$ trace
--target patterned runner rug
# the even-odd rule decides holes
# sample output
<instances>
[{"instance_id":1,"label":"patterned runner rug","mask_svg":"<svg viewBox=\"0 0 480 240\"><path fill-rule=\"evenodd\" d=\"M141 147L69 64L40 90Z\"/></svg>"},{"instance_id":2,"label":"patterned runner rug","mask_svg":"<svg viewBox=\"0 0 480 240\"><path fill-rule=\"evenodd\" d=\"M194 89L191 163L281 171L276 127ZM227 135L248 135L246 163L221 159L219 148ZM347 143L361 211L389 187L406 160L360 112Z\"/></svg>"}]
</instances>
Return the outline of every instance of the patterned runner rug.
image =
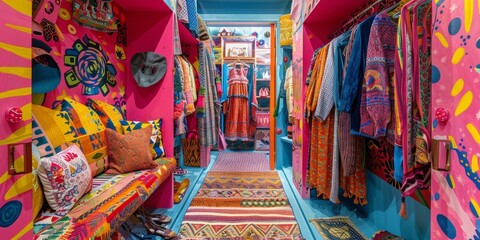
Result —
<instances>
[{"instance_id":1,"label":"patterned runner rug","mask_svg":"<svg viewBox=\"0 0 480 240\"><path fill-rule=\"evenodd\" d=\"M298 226L277 172L209 172L201 188L193 200L186 214L179 233L181 239L267 239L302 239Z\"/></svg>"},{"instance_id":2,"label":"patterned runner rug","mask_svg":"<svg viewBox=\"0 0 480 240\"><path fill-rule=\"evenodd\" d=\"M218 156L213 167L212 167L211 171L222 172L258 172L269 171L269 163L264 153L242 152L221 152Z\"/></svg>"}]
</instances>

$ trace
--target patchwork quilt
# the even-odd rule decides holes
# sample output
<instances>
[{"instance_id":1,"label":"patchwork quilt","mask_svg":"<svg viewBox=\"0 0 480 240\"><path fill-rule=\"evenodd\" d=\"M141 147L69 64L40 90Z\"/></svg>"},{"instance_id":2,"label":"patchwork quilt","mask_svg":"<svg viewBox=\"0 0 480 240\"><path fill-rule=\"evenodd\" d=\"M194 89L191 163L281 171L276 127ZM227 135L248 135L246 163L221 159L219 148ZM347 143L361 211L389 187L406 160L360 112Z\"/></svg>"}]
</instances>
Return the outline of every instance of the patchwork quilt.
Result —
<instances>
[{"instance_id":1,"label":"patchwork quilt","mask_svg":"<svg viewBox=\"0 0 480 240\"><path fill-rule=\"evenodd\" d=\"M34 227L35 239L108 239L129 216L144 203L149 196L172 174L176 166L175 158L162 158L155 161L160 165L156 168L151 170L145 170L116 175L102 174L94 178L93 187L91 191L81 198L74 208L64 216L56 215L51 209L42 212L38 218L34 221Z\"/></svg>"}]
</instances>

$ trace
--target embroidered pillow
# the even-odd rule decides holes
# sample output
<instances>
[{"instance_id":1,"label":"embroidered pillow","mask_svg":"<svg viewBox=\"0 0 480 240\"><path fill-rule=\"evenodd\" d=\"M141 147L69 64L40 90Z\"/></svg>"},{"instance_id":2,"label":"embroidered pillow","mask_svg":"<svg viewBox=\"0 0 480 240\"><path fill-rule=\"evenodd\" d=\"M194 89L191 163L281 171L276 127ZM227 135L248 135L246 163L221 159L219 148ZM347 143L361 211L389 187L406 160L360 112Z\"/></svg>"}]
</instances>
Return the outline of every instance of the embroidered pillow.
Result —
<instances>
[{"instance_id":1,"label":"embroidered pillow","mask_svg":"<svg viewBox=\"0 0 480 240\"><path fill-rule=\"evenodd\" d=\"M44 188L44 193L47 201L51 208L59 215L65 215L69 210L73 208L76 202L86 193L91 190L92 184L92 177L89 165L83 153L76 145L73 145L51 157L41 158L38 168L38 174Z\"/></svg>"},{"instance_id":2,"label":"embroidered pillow","mask_svg":"<svg viewBox=\"0 0 480 240\"><path fill-rule=\"evenodd\" d=\"M109 169L105 172L108 174L117 174L146 169L150 169L156 167L157 165L152 159L152 154L149 141L152 130L150 125L148 127L128 132L123 135L110 129L106 129L106 136L108 144Z\"/></svg>"},{"instance_id":3,"label":"embroidered pillow","mask_svg":"<svg viewBox=\"0 0 480 240\"><path fill-rule=\"evenodd\" d=\"M125 133L144 128L151 126L152 127L152 131L150 139L150 144L152 152L152 157L155 158L164 157L165 155L162 138L162 134L161 130L162 126L162 119L157 119L159 120L154 120L146 122L134 121L120 121L120 122Z\"/></svg>"},{"instance_id":4,"label":"embroidered pillow","mask_svg":"<svg viewBox=\"0 0 480 240\"><path fill-rule=\"evenodd\" d=\"M86 104L87 106L95 111L100 118L104 126L113 130L115 130L120 133L123 133L123 130L120 121L125 119L123 112L116 106L108 104L108 103L102 101L91 99L87 99Z\"/></svg>"}]
</instances>

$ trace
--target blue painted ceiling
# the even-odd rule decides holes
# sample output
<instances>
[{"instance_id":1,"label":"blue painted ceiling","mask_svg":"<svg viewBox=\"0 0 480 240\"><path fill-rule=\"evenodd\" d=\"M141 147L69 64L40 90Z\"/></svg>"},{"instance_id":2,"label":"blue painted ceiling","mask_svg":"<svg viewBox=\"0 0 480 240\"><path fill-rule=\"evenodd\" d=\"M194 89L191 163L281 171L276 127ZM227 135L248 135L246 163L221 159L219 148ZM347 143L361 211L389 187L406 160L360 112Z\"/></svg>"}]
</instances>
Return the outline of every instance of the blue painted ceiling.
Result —
<instances>
[{"instance_id":1,"label":"blue painted ceiling","mask_svg":"<svg viewBox=\"0 0 480 240\"><path fill-rule=\"evenodd\" d=\"M204 15L213 15L217 14L226 15L230 14L233 15L251 15L264 14L277 15L285 14L290 12L291 4L291 0L197 0L198 6L198 10L199 14ZM252 19L254 21L256 20Z\"/></svg>"}]
</instances>

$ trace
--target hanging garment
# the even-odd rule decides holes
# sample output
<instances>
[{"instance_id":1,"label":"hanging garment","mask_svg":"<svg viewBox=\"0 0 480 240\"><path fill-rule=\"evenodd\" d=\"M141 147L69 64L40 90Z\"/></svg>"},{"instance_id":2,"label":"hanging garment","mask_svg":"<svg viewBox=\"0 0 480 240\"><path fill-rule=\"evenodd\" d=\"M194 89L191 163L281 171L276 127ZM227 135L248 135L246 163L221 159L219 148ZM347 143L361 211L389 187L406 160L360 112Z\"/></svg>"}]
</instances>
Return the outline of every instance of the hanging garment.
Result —
<instances>
[{"instance_id":1,"label":"hanging garment","mask_svg":"<svg viewBox=\"0 0 480 240\"><path fill-rule=\"evenodd\" d=\"M182 55L182 51L180 35L178 23L177 18L176 20L177 16L178 15L174 15L174 55L179 56L177 55Z\"/></svg>"},{"instance_id":2,"label":"hanging garment","mask_svg":"<svg viewBox=\"0 0 480 240\"><path fill-rule=\"evenodd\" d=\"M196 92L193 72L193 68L189 62L188 61L188 60L183 57L178 57L178 61L179 61L181 65L183 80L182 78L183 84L183 89L185 98L186 108L186 115L189 115L195 112L195 106L194 104L196 100Z\"/></svg>"},{"instance_id":3,"label":"hanging garment","mask_svg":"<svg viewBox=\"0 0 480 240\"><path fill-rule=\"evenodd\" d=\"M350 62L346 71L346 75L342 87L340 106L339 111L351 112L351 130L352 134L363 135L359 132L360 128L360 103L362 91L362 86L364 75L367 48L371 25L375 17L374 15L358 25L358 28L355 34L355 38L349 62Z\"/></svg>"},{"instance_id":4,"label":"hanging garment","mask_svg":"<svg viewBox=\"0 0 480 240\"><path fill-rule=\"evenodd\" d=\"M199 120L199 137L201 146L207 148L218 144L219 113L219 106L215 82L215 65L213 55L213 50L211 46L208 42L200 42L199 47L199 59L200 65L199 69L200 73L200 84L197 108L197 116Z\"/></svg>"},{"instance_id":5,"label":"hanging garment","mask_svg":"<svg viewBox=\"0 0 480 240\"><path fill-rule=\"evenodd\" d=\"M324 73L321 87L319 92L319 96L317 101L317 105L315 111L315 117L321 118L319 119L323 121L328 117L334 104L333 99L333 95L334 61L334 53L333 49L336 48L336 39L333 39L329 46L326 60Z\"/></svg>"},{"instance_id":6,"label":"hanging garment","mask_svg":"<svg viewBox=\"0 0 480 240\"><path fill-rule=\"evenodd\" d=\"M174 135L177 136L187 133L187 129L185 109L185 104L183 86L183 74L180 61L176 56L174 59Z\"/></svg>"},{"instance_id":7,"label":"hanging garment","mask_svg":"<svg viewBox=\"0 0 480 240\"><path fill-rule=\"evenodd\" d=\"M286 105L289 119L293 117L292 112L293 114L293 75L292 66L290 66L286 71L285 78L285 82L284 87L286 96Z\"/></svg>"},{"instance_id":8,"label":"hanging garment","mask_svg":"<svg viewBox=\"0 0 480 240\"><path fill-rule=\"evenodd\" d=\"M325 66L326 57L329 49L329 44L320 49L314 60L315 64L311 70L311 76L308 83L306 93L306 100L305 105L306 109L305 112L308 120L316 108L317 104L317 100L320 92L321 82L323 74L323 70Z\"/></svg>"},{"instance_id":9,"label":"hanging garment","mask_svg":"<svg viewBox=\"0 0 480 240\"><path fill-rule=\"evenodd\" d=\"M332 168L334 129L334 114L331 112L325 121L315 118L311 119L311 139L309 153L309 186L317 189L317 196L328 200L330 196L332 177ZM320 89L322 85L325 68L326 59L330 45L327 45L321 49L315 60L314 68L312 72L309 88L316 89L310 91L309 100L307 104L307 109L315 109Z\"/></svg>"},{"instance_id":10,"label":"hanging garment","mask_svg":"<svg viewBox=\"0 0 480 240\"><path fill-rule=\"evenodd\" d=\"M185 0L177 0L177 7L176 9L177 13L177 17L180 22L184 23L188 23L188 16L187 1Z\"/></svg>"},{"instance_id":11,"label":"hanging garment","mask_svg":"<svg viewBox=\"0 0 480 240\"><path fill-rule=\"evenodd\" d=\"M196 0L186 0L186 3L188 15L188 27L191 32L196 36L198 36L198 26L197 9Z\"/></svg>"},{"instance_id":12,"label":"hanging garment","mask_svg":"<svg viewBox=\"0 0 480 240\"><path fill-rule=\"evenodd\" d=\"M361 117L360 132L378 140L384 140L386 136L389 143L394 143L395 118L392 117L393 109L393 81L396 33L397 29L396 24L391 21L387 12L381 12L375 18L372 24L368 46L366 64L360 108Z\"/></svg>"},{"instance_id":13,"label":"hanging garment","mask_svg":"<svg viewBox=\"0 0 480 240\"><path fill-rule=\"evenodd\" d=\"M363 205L366 204L366 169L362 166L363 154L363 139L359 136L350 134L351 124L351 118L350 113L343 112L339 112L338 121L338 148L340 157L341 169L340 185L344 190L344 196L346 197L355 198L355 203ZM343 87L347 68L350 63L352 50L354 44L356 33L358 29L358 25L353 27L349 38L348 43L345 47L344 66L343 72L338 72L341 77L338 86ZM347 39L344 35L342 40Z\"/></svg>"},{"instance_id":14,"label":"hanging garment","mask_svg":"<svg viewBox=\"0 0 480 240\"><path fill-rule=\"evenodd\" d=\"M243 66L243 64L235 64L229 72L228 85L229 83L228 96L228 101L225 125L225 139L231 141L235 141L239 140L244 141L253 141L252 137L250 134L250 122L249 103L248 101L249 97L248 86L249 80L247 79L248 69Z\"/></svg>"},{"instance_id":15,"label":"hanging garment","mask_svg":"<svg viewBox=\"0 0 480 240\"><path fill-rule=\"evenodd\" d=\"M339 141L341 141L339 147L341 164L343 171L342 170L343 176L349 176L353 175L355 171L354 167L355 167L357 161L360 161L360 146L359 144L360 138L356 136L350 135L351 120L350 113L342 112L339 115L339 124L338 129ZM356 32L358 28L358 24L352 28L352 31L348 40L348 44L345 48L345 62L343 68L340 73L341 75L338 86L341 86L337 90L341 90L342 86L343 86L347 67L351 59L350 57L354 43L355 37ZM335 94L341 95L341 92L336 92Z\"/></svg>"},{"instance_id":16,"label":"hanging garment","mask_svg":"<svg viewBox=\"0 0 480 240\"><path fill-rule=\"evenodd\" d=\"M347 58L344 54L344 51L349 42L352 31L353 30L349 30L338 37L336 45L333 49L334 53L334 72L333 91L333 95L335 107L339 109L340 100L340 96L342 88L344 73L345 62Z\"/></svg>"},{"instance_id":17,"label":"hanging garment","mask_svg":"<svg viewBox=\"0 0 480 240\"><path fill-rule=\"evenodd\" d=\"M422 24L430 24L431 10L431 1L420 0L411 2L407 4L402 8L400 25L401 31L402 41L398 41L400 51L395 55L402 60L395 64L395 72L396 106L400 118L401 130L399 135L401 138L401 145L403 152L403 177L402 194L405 196L410 195L418 189L428 188L430 180L430 123L431 122L429 114L430 102L430 53L429 46L430 32L429 26Z\"/></svg>"}]
</instances>

